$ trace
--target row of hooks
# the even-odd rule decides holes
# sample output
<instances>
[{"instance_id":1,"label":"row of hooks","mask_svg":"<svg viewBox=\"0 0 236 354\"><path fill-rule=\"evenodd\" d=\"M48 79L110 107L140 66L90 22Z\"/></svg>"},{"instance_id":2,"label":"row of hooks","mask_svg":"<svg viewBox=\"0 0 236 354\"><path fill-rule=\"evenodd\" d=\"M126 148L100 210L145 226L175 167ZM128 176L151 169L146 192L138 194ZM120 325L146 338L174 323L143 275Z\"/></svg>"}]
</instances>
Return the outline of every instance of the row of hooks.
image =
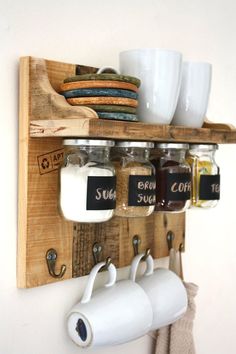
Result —
<instances>
[{"instance_id":1,"label":"row of hooks","mask_svg":"<svg viewBox=\"0 0 236 354\"><path fill-rule=\"evenodd\" d=\"M60 270L58 274L55 271L57 257L57 253L55 249L49 249L46 254L46 260L48 268L49 274L54 278L62 278L64 275L66 271L66 265L62 265ZM96 242L93 246L92 250L94 261L95 265L96 264L101 261L102 250L102 246L100 243ZM132 242L134 251L134 256L136 256L140 252L139 250L141 242L140 236L136 235L133 238ZM166 237L169 251L173 248L174 234L172 231L169 231ZM106 259L106 263L102 269L103 270L107 270L111 262L111 257L107 257ZM149 256L151 252L151 248L147 248L144 257L142 258L143 262ZM183 245L182 242L179 246L179 253L183 252Z\"/></svg>"}]
</instances>

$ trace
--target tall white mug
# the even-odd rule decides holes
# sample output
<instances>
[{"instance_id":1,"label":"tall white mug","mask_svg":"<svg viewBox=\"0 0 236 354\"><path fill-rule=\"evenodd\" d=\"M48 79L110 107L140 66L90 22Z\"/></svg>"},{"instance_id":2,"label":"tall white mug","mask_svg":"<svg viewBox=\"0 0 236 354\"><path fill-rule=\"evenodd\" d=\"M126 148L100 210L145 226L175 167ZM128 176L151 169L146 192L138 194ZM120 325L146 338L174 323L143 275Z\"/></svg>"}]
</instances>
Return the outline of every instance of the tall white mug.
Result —
<instances>
[{"instance_id":1,"label":"tall white mug","mask_svg":"<svg viewBox=\"0 0 236 354\"><path fill-rule=\"evenodd\" d=\"M181 80L182 54L175 51L154 48L152 49L144 49L128 50L120 53L119 62L121 75L122 74L134 76L141 80L141 85L139 90L138 113L139 120L147 123L160 124L170 124L176 108L179 92Z\"/></svg>"},{"instance_id":2,"label":"tall white mug","mask_svg":"<svg viewBox=\"0 0 236 354\"><path fill-rule=\"evenodd\" d=\"M108 269L109 279L108 283L103 287L93 292L93 287L96 276L98 272L105 264L105 262L100 262L92 270L89 276L87 284L81 301L72 308L68 315L67 322L67 327L69 335L74 342L81 347L88 347L93 348L105 346L110 346L124 343L135 339L147 333L150 329L153 315L151 305L149 300L143 289L137 284L130 280L123 280L116 283L116 267L111 263Z\"/></svg>"},{"instance_id":3,"label":"tall white mug","mask_svg":"<svg viewBox=\"0 0 236 354\"><path fill-rule=\"evenodd\" d=\"M181 85L179 97L176 110L171 124L175 125L186 126L195 128L199 128L203 125L208 105L209 98L211 85L212 69L211 64L207 63L197 62L184 62L183 67Z\"/></svg>"},{"instance_id":4,"label":"tall white mug","mask_svg":"<svg viewBox=\"0 0 236 354\"><path fill-rule=\"evenodd\" d=\"M167 325L173 323L184 315L187 309L187 293L182 281L175 273L167 269L159 268L154 271L154 265L153 258L149 255L146 260L147 266L144 274L137 282L143 289L147 295L152 305L153 315L153 320L151 330L155 330ZM131 265L130 274L130 280L135 281L137 270L141 260L146 253L141 253L134 258Z\"/></svg>"}]
</instances>

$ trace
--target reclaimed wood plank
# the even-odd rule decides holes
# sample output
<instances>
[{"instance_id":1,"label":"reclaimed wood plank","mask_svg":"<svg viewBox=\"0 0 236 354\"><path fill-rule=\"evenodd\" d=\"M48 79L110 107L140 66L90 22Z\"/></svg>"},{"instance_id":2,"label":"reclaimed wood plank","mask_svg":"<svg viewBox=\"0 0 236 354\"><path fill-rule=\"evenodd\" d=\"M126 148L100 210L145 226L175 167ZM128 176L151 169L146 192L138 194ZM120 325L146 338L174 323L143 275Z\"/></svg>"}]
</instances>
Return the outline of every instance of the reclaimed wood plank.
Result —
<instances>
[{"instance_id":1,"label":"reclaimed wood plank","mask_svg":"<svg viewBox=\"0 0 236 354\"><path fill-rule=\"evenodd\" d=\"M115 217L106 223L98 224L74 224L73 253L73 277L85 275L89 273L94 264L94 260L92 251L94 243L99 243L102 247L101 260L105 260L107 257L111 257L114 264L118 267L129 266L134 256L133 240L134 235L138 235L141 241L138 252L142 252L149 248L153 257L158 258L166 257L169 253L167 241L167 232L172 231L174 235L173 247L177 250L180 244L184 244L185 220L185 213L154 213L148 217L142 218L127 218Z\"/></svg>"},{"instance_id":2,"label":"reclaimed wood plank","mask_svg":"<svg viewBox=\"0 0 236 354\"><path fill-rule=\"evenodd\" d=\"M133 254L132 237L138 233L141 239L140 251L150 247L153 255L162 257L168 254L167 245L165 241L167 228L158 225L164 221L158 217L158 213L146 218L138 219L114 218L107 223L97 224L80 224L69 222L62 218L58 210L58 169L64 155L62 144L62 138L66 136L80 136L108 138L119 138L145 140L149 137L153 140L163 139L168 135L175 134L175 130L171 134L166 126L156 126L153 136L153 126L148 126L141 123L110 122L97 119L97 115L91 108L70 106L61 95L57 92L61 83L65 77L79 73L96 72L96 68L64 63L29 57L21 58L20 69L19 164L19 196L18 203L19 207L18 224L18 286L22 288L36 286L88 274L94 263L91 247L95 241L104 245L102 257L111 256L115 264L119 267L130 264ZM49 275L45 258L46 253L49 248L55 248L58 253L56 272L60 270L61 265L65 264L67 268L66 272L62 279L55 279ZM167 219L167 224L175 228L176 224L171 222L174 214L168 214ZM161 240L162 244L156 240L156 233ZM180 223L181 230L184 231L184 224ZM37 139L44 136L46 139Z\"/></svg>"},{"instance_id":3,"label":"reclaimed wood plank","mask_svg":"<svg viewBox=\"0 0 236 354\"><path fill-rule=\"evenodd\" d=\"M30 137L65 137L69 136L74 137L89 137L132 140L140 140L174 142L203 143L216 143L221 144L236 143L236 129L226 129L192 128L162 125L148 124L137 122L112 121L100 119L93 119L89 120L80 118L81 119L41 120L31 121L30 126Z\"/></svg>"}]
</instances>

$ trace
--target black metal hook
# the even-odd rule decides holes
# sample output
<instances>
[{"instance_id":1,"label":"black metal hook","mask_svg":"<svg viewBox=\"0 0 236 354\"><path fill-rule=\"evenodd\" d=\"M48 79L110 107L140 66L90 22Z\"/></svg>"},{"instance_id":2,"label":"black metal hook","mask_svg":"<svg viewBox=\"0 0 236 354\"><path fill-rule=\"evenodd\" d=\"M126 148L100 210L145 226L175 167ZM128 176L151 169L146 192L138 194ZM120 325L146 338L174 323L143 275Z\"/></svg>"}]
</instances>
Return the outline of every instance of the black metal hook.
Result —
<instances>
[{"instance_id":1,"label":"black metal hook","mask_svg":"<svg viewBox=\"0 0 236 354\"><path fill-rule=\"evenodd\" d=\"M184 279L183 269L182 256L182 252L184 251L184 247L183 243L180 243L179 248L179 255L180 269L180 273L179 275L182 280Z\"/></svg>"},{"instance_id":2,"label":"black metal hook","mask_svg":"<svg viewBox=\"0 0 236 354\"><path fill-rule=\"evenodd\" d=\"M95 265L100 262L101 262L101 258L102 250L103 249L101 244L97 242L95 243L94 244L92 249L94 260ZM111 257L107 257L106 260L106 264L100 269L103 270L107 270L109 267L111 263Z\"/></svg>"},{"instance_id":3,"label":"black metal hook","mask_svg":"<svg viewBox=\"0 0 236 354\"><path fill-rule=\"evenodd\" d=\"M169 252L173 247L173 241L175 237L173 232L172 231L168 231L166 238L167 240L168 248Z\"/></svg>"},{"instance_id":4,"label":"black metal hook","mask_svg":"<svg viewBox=\"0 0 236 354\"><path fill-rule=\"evenodd\" d=\"M49 274L54 278L62 278L64 275L66 271L66 265L62 265L59 273L55 273L56 262L57 258L57 253L55 249L49 249L46 254L46 260L48 268Z\"/></svg>"},{"instance_id":5,"label":"black metal hook","mask_svg":"<svg viewBox=\"0 0 236 354\"><path fill-rule=\"evenodd\" d=\"M141 244L141 240L139 236L137 235L136 234L133 238L132 244L133 242L134 256L135 256L139 254L139 245ZM142 258L143 261L145 261L150 254L151 251L150 248L147 248L145 252L145 254Z\"/></svg>"}]
</instances>

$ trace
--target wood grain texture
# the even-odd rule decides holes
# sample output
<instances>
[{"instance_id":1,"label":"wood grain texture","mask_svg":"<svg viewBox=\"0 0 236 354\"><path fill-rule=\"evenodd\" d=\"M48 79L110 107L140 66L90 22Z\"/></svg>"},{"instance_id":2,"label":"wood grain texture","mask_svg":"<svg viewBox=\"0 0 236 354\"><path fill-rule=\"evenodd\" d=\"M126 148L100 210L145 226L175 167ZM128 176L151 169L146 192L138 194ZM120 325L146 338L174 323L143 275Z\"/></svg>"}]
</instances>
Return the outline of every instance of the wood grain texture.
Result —
<instances>
[{"instance_id":1,"label":"wood grain texture","mask_svg":"<svg viewBox=\"0 0 236 354\"><path fill-rule=\"evenodd\" d=\"M88 274L95 263L94 262L93 254L92 249L95 242L101 243L102 247L101 260L104 260L108 255L112 257L112 261L118 266L120 266L119 257L119 223L115 218L107 222L96 224L89 224L75 223L74 226L73 251L73 277L76 277Z\"/></svg>"},{"instance_id":2,"label":"wood grain texture","mask_svg":"<svg viewBox=\"0 0 236 354\"><path fill-rule=\"evenodd\" d=\"M30 139L29 135L30 113L30 89L31 85L30 78L30 58L23 58L20 64L20 106L19 129L19 189L18 204L19 208L18 223L18 260L17 275L18 287L32 287L52 282L56 280L49 276L47 266L45 260L46 251L50 248L54 248L58 251L57 272L61 264L66 264L67 268L65 275L63 279L71 278L72 270L71 260L72 254L72 224L67 222L60 217L57 208L58 184L58 172L56 162L49 159L54 157L61 158L62 151L61 139ZM45 171L41 167L43 160L43 155L50 164ZM60 155L56 152L60 150Z\"/></svg>"},{"instance_id":3,"label":"wood grain texture","mask_svg":"<svg viewBox=\"0 0 236 354\"><path fill-rule=\"evenodd\" d=\"M29 140L29 119L28 121L29 113L29 58L25 58L25 60L21 62L19 74L19 79L20 85L19 90L20 94L19 99L20 104L19 111L19 163L18 186L19 195L18 196L18 233L17 246L18 250L17 265L17 281L18 287L25 287L27 279L26 270L27 246L27 213L28 209L27 205L28 193L28 156L29 146L28 148Z\"/></svg>"},{"instance_id":4,"label":"wood grain texture","mask_svg":"<svg viewBox=\"0 0 236 354\"><path fill-rule=\"evenodd\" d=\"M74 224L63 219L58 210L58 168L63 158L62 137L69 136L90 136L97 137L108 134L113 136L112 127L121 129L121 134L126 135L127 126L117 125L118 121L108 125L96 125L94 121L100 121L93 110L85 107L73 107L68 105L63 97L58 95L56 91L65 77L72 75L79 69L86 74L86 67L76 65L60 63L36 58L26 57L21 59L20 66L20 105L19 128L19 186L18 209L18 267L17 271L18 287L22 288L38 286L82 275L87 274L93 265L91 246L96 240L104 245L102 257L111 256L115 264L120 267L129 264L133 256L132 236L138 233L142 239L141 250L149 247L153 250L153 254L167 255L167 245L163 243L162 250L158 252L159 246L155 241L155 230L159 230L157 215L139 219L127 219L115 218L107 223L99 224ZM67 268L64 277L60 279L55 279L49 275L45 258L46 253L49 248L54 248L58 254L56 272L59 272L61 265L65 264ZM168 215L168 222L171 226L172 215ZM165 238L166 229L162 227L163 237ZM87 72L93 72L93 68L89 67ZM42 136L46 139L32 138ZM91 115L96 117L91 120ZM144 129L141 134L146 134ZM182 224L182 232L185 226ZM128 138L133 139L133 135Z\"/></svg>"},{"instance_id":5,"label":"wood grain texture","mask_svg":"<svg viewBox=\"0 0 236 354\"><path fill-rule=\"evenodd\" d=\"M102 119L95 119L87 120L82 118L79 120L74 120L70 119L64 120L42 120L32 121L30 127L30 133L31 137L63 137L70 136L74 137L78 136L89 137L100 137L124 140L141 140L173 142L206 143L219 143L223 144L230 143L236 143L236 129L218 129L200 128L196 129L184 127L180 127L164 125L157 125L134 122L109 121Z\"/></svg>"},{"instance_id":6,"label":"wood grain texture","mask_svg":"<svg viewBox=\"0 0 236 354\"><path fill-rule=\"evenodd\" d=\"M43 59L29 57L21 58L21 62L27 59L29 67L29 90L30 110L29 112L31 120L38 119L51 119L84 118L98 118L96 112L87 107L74 107L67 103L66 99L55 91L62 82L62 80L75 70L75 65L46 61Z\"/></svg>"},{"instance_id":7,"label":"wood grain texture","mask_svg":"<svg viewBox=\"0 0 236 354\"><path fill-rule=\"evenodd\" d=\"M151 249L151 253L154 258L166 257L169 254L167 240L166 238L168 231L173 231L175 236L173 244L177 251L180 243L184 243L185 217L185 213L174 214L172 213L155 213L145 218L125 218L115 217L106 223L98 224L74 224L73 253L73 277L84 275L89 273L94 264L94 260L92 251L94 243L101 243L102 249L101 260L105 260L107 257L111 257L114 264L118 267L129 266L134 256L134 252L132 240L135 235L139 236L141 240L138 252L142 252L149 248Z\"/></svg>"},{"instance_id":8,"label":"wood grain texture","mask_svg":"<svg viewBox=\"0 0 236 354\"><path fill-rule=\"evenodd\" d=\"M184 212L180 213L165 213L159 212L161 213L156 213L154 220L154 233L153 254L154 258L158 258L163 257L163 248L165 251L165 255L169 254L168 253L167 241L166 237L168 232L172 231L174 235L173 246L177 251L181 243L185 246L185 218L186 214Z\"/></svg>"},{"instance_id":9,"label":"wood grain texture","mask_svg":"<svg viewBox=\"0 0 236 354\"><path fill-rule=\"evenodd\" d=\"M235 130L235 127L231 124L219 123L215 123L206 118L205 117L204 125L203 123L203 128L207 128L215 130L222 130L231 131Z\"/></svg>"},{"instance_id":10,"label":"wood grain texture","mask_svg":"<svg viewBox=\"0 0 236 354\"><path fill-rule=\"evenodd\" d=\"M98 70L98 68L85 65L77 64L76 65L76 69L75 74L78 75L91 74L95 74ZM67 75L70 76L72 75ZM73 74L72 76L74 76Z\"/></svg>"}]
</instances>

